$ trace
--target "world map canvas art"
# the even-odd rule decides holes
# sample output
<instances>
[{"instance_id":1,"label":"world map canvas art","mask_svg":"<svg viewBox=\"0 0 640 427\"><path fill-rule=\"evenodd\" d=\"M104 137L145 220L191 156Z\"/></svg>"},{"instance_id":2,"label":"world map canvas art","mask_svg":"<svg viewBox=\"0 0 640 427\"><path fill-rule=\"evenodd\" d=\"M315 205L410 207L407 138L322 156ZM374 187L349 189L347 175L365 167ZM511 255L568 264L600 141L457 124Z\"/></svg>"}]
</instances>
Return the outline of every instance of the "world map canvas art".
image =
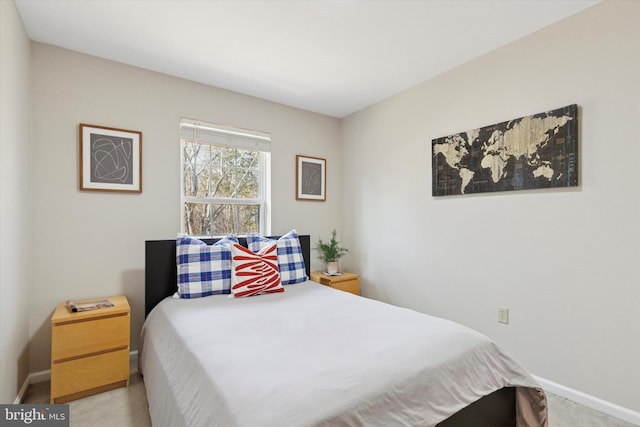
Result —
<instances>
[{"instance_id":1,"label":"world map canvas art","mask_svg":"<svg viewBox=\"0 0 640 427\"><path fill-rule=\"evenodd\" d=\"M578 106L574 104L562 108L516 119L432 140L432 196L458 195L476 193L578 186Z\"/></svg>"}]
</instances>

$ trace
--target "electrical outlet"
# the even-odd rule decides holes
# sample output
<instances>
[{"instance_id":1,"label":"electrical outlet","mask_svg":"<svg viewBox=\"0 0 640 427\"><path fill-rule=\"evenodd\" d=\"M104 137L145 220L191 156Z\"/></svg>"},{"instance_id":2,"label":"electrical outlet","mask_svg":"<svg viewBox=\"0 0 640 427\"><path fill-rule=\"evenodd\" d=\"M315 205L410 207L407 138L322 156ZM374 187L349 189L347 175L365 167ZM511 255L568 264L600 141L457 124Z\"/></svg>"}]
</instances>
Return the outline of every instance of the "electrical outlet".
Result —
<instances>
[{"instance_id":1,"label":"electrical outlet","mask_svg":"<svg viewBox=\"0 0 640 427\"><path fill-rule=\"evenodd\" d=\"M497 319L499 323L508 324L509 322L509 310L506 308L500 308L499 306L498 310L498 314Z\"/></svg>"}]
</instances>

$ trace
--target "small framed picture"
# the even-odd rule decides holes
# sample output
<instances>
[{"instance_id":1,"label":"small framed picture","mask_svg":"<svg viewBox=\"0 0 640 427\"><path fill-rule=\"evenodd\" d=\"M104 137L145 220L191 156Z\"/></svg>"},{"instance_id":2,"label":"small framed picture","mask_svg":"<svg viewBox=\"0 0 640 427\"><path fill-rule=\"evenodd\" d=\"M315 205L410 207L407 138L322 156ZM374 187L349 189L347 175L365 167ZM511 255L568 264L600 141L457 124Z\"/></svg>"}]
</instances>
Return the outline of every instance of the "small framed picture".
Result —
<instances>
[{"instance_id":1,"label":"small framed picture","mask_svg":"<svg viewBox=\"0 0 640 427\"><path fill-rule=\"evenodd\" d=\"M93 125L80 124L80 191L94 191L142 193L142 132Z\"/></svg>"},{"instance_id":2,"label":"small framed picture","mask_svg":"<svg viewBox=\"0 0 640 427\"><path fill-rule=\"evenodd\" d=\"M299 155L296 155L296 200L305 200L326 201L326 159Z\"/></svg>"}]
</instances>

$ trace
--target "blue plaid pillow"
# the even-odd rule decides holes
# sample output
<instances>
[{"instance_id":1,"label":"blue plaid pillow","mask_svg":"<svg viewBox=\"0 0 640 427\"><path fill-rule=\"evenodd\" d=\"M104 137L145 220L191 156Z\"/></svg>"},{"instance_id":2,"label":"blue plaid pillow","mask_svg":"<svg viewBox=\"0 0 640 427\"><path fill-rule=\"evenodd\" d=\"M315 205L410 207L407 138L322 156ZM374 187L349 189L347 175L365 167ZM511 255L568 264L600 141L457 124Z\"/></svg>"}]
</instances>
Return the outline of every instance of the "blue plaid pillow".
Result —
<instances>
[{"instance_id":1,"label":"blue plaid pillow","mask_svg":"<svg viewBox=\"0 0 640 427\"><path fill-rule=\"evenodd\" d=\"M187 236L181 236L176 239L177 274L178 296L182 298L197 298L217 294L231 294L231 244L239 242L235 236L229 235L212 245L208 245L201 240Z\"/></svg>"},{"instance_id":2,"label":"blue plaid pillow","mask_svg":"<svg viewBox=\"0 0 640 427\"><path fill-rule=\"evenodd\" d=\"M281 281L282 285L292 284L302 282L307 280L305 265L301 247L296 230L292 230L277 240L277 252ZM269 239L259 235L249 235L247 238L248 248L252 251L256 253L269 244L274 242L274 239Z\"/></svg>"}]
</instances>

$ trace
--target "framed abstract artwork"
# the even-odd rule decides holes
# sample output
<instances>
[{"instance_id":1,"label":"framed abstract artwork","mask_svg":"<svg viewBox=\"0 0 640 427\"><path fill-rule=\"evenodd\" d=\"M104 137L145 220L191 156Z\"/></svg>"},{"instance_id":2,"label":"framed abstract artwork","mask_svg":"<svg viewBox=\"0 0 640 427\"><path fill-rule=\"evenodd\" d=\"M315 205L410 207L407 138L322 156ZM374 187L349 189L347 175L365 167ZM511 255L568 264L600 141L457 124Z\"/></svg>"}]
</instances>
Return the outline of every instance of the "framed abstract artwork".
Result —
<instances>
[{"instance_id":1,"label":"framed abstract artwork","mask_svg":"<svg viewBox=\"0 0 640 427\"><path fill-rule=\"evenodd\" d=\"M80 191L96 191L138 193L142 192L142 132L93 125L80 124Z\"/></svg>"},{"instance_id":2,"label":"framed abstract artwork","mask_svg":"<svg viewBox=\"0 0 640 427\"><path fill-rule=\"evenodd\" d=\"M326 201L326 159L299 155L296 155L296 200L303 200Z\"/></svg>"}]
</instances>

